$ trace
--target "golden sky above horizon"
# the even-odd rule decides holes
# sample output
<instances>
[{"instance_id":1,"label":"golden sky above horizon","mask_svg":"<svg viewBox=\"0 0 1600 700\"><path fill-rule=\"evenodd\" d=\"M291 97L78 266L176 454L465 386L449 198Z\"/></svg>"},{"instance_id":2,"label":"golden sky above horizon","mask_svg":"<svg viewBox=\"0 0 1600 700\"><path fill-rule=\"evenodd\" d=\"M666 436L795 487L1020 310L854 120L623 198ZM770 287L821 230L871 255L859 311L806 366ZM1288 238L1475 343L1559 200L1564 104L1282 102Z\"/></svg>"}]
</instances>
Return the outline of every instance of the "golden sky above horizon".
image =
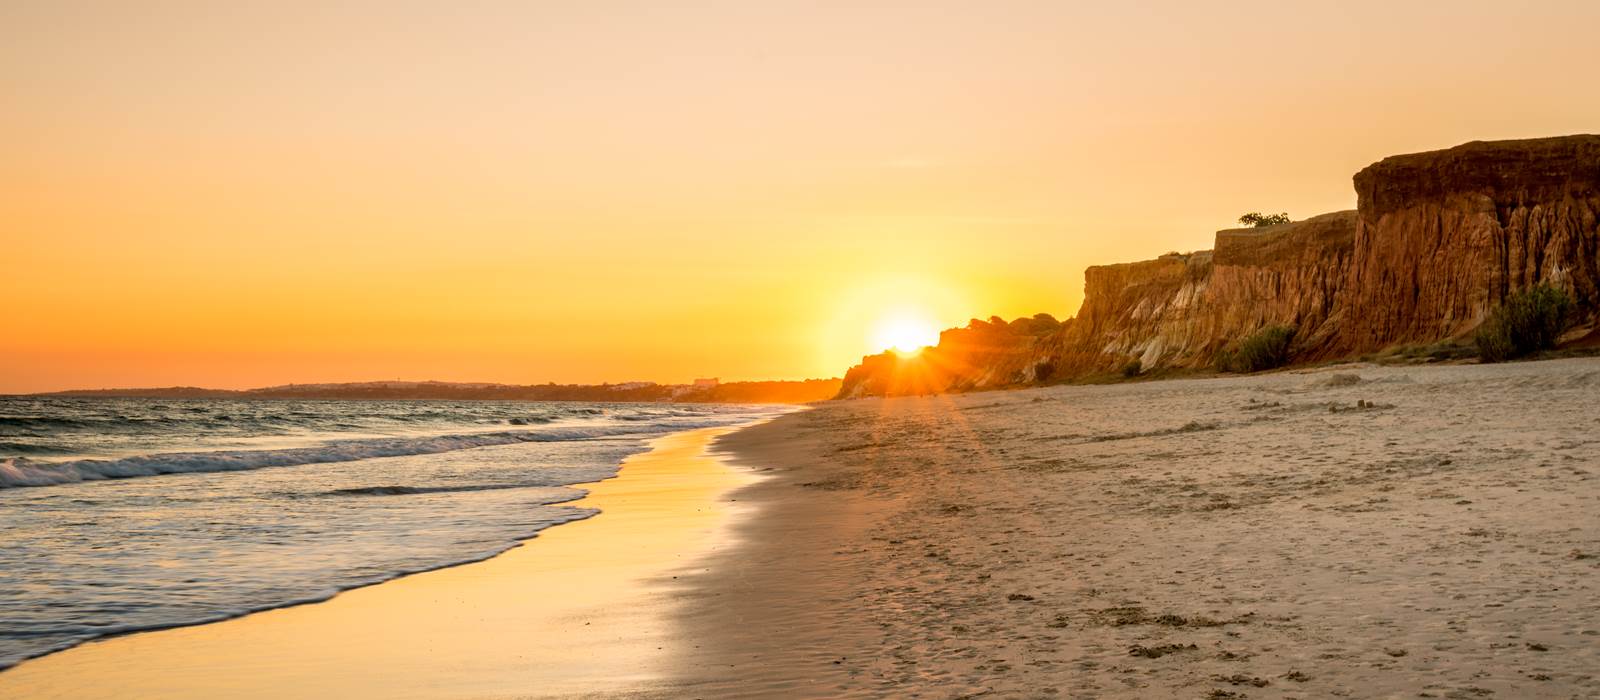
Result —
<instances>
[{"instance_id":1,"label":"golden sky above horizon","mask_svg":"<svg viewBox=\"0 0 1600 700\"><path fill-rule=\"evenodd\" d=\"M610 3L0 3L0 310L0 392L176 384L234 388L284 383L402 378L523 383L834 377L882 342L885 323L906 318L951 327L974 317L1075 313L1085 266L1210 247L1212 233L1246 210L1286 211L1297 218L1355 206L1349 176L1378 158L1472 141L1600 131L1600 96L1587 77L1600 62L1600 4L1389 1L1329 3L1125 3L796 3L782 2Z\"/></svg>"}]
</instances>

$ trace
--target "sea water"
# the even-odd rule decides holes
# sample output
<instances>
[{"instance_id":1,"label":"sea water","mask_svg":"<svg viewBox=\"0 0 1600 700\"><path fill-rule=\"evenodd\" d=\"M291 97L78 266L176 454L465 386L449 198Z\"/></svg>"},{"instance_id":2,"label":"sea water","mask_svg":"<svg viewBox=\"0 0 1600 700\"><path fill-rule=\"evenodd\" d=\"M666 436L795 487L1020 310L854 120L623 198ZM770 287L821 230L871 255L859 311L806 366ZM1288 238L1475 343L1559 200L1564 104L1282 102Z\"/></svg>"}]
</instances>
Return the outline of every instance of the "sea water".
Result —
<instances>
[{"instance_id":1,"label":"sea water","mask_svg":"<svg viewBox=\"0 0 1600 700\"><path fill-rule=\"evenodd\" d=\"M584 495L571 485L613 477L625 456L644 450L648 440L673 431L748 423L781 410L760 406L540 402L193 400L0 397L0 668L98 637L219 620L265 609L326 599L343 590L412 573L491 557L550 526L594 515L594 510L564 504Z\"/></svg>"}]
</instances>

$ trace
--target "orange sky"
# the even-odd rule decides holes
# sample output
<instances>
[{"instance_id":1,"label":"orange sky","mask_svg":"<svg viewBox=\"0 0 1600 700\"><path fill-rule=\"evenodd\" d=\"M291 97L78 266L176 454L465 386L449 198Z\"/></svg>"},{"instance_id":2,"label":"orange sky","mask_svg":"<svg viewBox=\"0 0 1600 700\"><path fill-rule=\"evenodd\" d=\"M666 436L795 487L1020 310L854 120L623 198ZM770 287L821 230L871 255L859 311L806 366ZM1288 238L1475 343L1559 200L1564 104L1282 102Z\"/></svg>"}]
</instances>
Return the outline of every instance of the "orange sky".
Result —
<instances>
[{"instance_id":1,"label":"orange sky","mask_svg":"<svg viewBox=\"0 0 1600 700\"><path fill-rule=\"evenodd\" d=\"M393 378L519 382L835 377L871 347L881 319L909 314L956 326L972 316L1075 312L1085 266L1210 246L1212 232L1246 210L1287 211L1297 218L1355 205L1348 177L1381 156L1477 140L1600 131L1600 96L1590 75L1600 63L1600 3L1418 3L1388 2L1301 3L1159 3L1087 8L1067 3L654 3L299 3L0 3L0 392L185 384L221 387Z\"/></svg>"}]
</instances>

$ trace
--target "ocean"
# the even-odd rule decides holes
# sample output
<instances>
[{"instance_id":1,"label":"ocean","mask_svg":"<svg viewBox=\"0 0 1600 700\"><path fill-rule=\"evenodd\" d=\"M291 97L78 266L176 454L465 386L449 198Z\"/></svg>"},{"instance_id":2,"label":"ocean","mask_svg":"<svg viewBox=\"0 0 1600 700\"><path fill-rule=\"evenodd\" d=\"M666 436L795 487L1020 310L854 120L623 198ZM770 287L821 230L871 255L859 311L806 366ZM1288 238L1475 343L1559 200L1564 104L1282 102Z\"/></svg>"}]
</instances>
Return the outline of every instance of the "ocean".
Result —
<instances>
[{"instance_id":1,"label":"ocean","mask_svg":"<svg viewBox=\"0 0 1600 700\"><path fill-rule=\"evenodd\" d=\"M573 485L614 476L623 458L644 450L649 439L681 430L748 423L786 410L770 406L624 403L47 398L0 397L0 668L102 636L214 621L277 607L327 599L340 591L412 573L489 558L548 527L595 515L595 510L563 505L584 495Z\"/></svg>"}]
</instances>

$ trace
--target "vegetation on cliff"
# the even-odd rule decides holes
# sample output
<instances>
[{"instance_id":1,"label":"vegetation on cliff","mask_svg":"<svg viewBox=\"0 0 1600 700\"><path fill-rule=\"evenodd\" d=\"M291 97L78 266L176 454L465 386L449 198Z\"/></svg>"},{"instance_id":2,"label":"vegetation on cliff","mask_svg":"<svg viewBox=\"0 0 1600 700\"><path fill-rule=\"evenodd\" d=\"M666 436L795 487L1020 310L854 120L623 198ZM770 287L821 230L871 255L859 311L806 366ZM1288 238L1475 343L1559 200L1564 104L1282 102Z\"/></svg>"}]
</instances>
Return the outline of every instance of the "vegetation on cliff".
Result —
<instances>
[{"instance_id":1,"label":"vegetation on cliff","mask_svg":"<svg viewBox=\"0 0 1600 700\"><path fill-rule=\"evenodd\" d=\"M1485 362L1499 362L1554 348L1561 335L1569 326L1573 310L1573 298L1564 290L1548 284L1540 284L1509 296L1502 305L1496 308L1478 329L1475 336L1480 359Z\"/></svg>"},{"instance_id":2,"label":"vegetation on cliff","mask_svg":"<svg viewBox=\"0 0 1600 700\"><path fill-rule=\"evenodd\" d=\"M1295 327L1284 325L1272 325L1261 329L1241 340L1236 347L1228 348L1218 354L1217 369L1226 372L1249 373L1279 368L1289 363L1291 346L1296 332Z\"/></svg>"},{"instance_id":3,"label":"vegetation on cliff","mask_svg":"<svg viewBox=\"0 0 1600 700\"><path fill-rule=\"evenodd\" d=\"M1269 214L1265 215L1259 212L1249 212L1239 217L1237 222L1244 226L1260 228L1291 223L1291 219L1287 213Z\"/></svg>"}]
</instances>

